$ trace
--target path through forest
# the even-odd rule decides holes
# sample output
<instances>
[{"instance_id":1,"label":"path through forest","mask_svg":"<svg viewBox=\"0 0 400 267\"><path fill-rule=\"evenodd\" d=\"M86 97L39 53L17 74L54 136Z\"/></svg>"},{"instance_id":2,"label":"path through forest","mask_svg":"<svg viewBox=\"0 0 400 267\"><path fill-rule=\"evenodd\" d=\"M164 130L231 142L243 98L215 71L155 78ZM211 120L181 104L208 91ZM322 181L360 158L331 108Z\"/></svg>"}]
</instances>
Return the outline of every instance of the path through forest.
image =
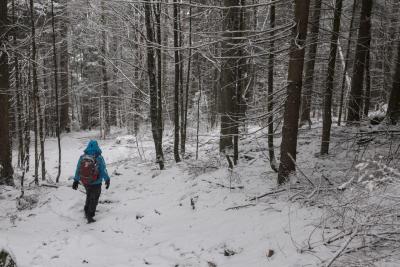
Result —
<instances>
[{"instance_id":1,"label":"path through forest","mask_svg":"<svg viewBox=\"0 0 400 267\"><path fill-rule=\"evenodd\" d=\"M69 176L73 174L77 160L88 140L98 133L72 133L63 137L63 174L59 188L28 188L25 193L38 201L33 208L16 212L16 202L19 192L9 187L4 187L6 199L2 200L0 223L1 244L14 254L19 266L165 266L303 266L308 263L314 263L317 259L307 253L299 254L299 249L304 246L320 211L313 208L305 208L276 196L261 199L257 202L248 202L249 198L271 190L275 185L275 175L265 170L265 160L256 158L241 164L232 175L224 168L213 168L211 153L218 144L208 140L204 140L200 162L189 160L169 167L161 173L151 161L141 160L133 138L127 136L115 137L100 142L112 181L110 190L103 189L96 217L97 223L86 225L83 213L84 193L81 185L78 191L72 191ZM48 171L56 173L56 140L47 140ZM265 256L268 250L275 251L272 257ZM244 208L228 209L240 205L250 205ZM238 187L231 190L220 185ZM139 145L145 147L148 143L144 142Z\"/></svg>"}]
</instances>

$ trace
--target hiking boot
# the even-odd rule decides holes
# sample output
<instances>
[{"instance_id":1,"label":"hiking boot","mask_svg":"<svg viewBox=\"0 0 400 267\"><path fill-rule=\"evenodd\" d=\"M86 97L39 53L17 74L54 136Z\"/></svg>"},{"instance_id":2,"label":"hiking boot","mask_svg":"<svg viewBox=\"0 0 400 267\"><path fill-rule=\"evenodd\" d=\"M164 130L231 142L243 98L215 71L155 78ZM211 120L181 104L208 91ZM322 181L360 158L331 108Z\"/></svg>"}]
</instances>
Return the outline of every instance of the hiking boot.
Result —
<instances>
[{"instance_id":1,"label":"hiking boot","mask_svg":"<svg viewBox=\"0 0 400 267\"><path fill-rule=\"evenodd\" d=\"M89 217L88 216L87 221L88 224L96 222L96 221L93 217Z\"/></svg>"}]
</instances>

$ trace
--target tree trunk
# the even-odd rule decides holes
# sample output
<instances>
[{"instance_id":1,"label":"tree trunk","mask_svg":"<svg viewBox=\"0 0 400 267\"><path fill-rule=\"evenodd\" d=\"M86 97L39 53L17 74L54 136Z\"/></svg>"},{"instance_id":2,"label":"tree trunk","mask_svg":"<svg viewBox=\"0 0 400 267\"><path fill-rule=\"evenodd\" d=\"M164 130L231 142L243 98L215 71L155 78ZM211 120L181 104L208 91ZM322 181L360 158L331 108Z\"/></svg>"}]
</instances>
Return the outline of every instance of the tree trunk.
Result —
<instances>
[{"instance_id":1,"label":"tree trunk","mask_svg":"<svg viewBox=\"0 0 400 267\"><path fill-rule=\"evenodd\" d=\"M312 95L314 80L314 71L317 52L318 44L318 40L320 19L322 0L315 0L314 8L311 20L311 27L309 35L309 45L308 60L306 61L304 75L304 89L301 102L301 112L300 125L304 125L306 122L311 128L311 121L310 116Z\"/></svg>"},{"instance_id":2,"label":"tree trunk","mask_svg":"<svg viewBox=\"0 0 400 267\"><path fill-rule=\"evenodd\" d=\"M358 37L355 55L355 60L353 69L353 73L351 86L351 90L349 100L348 114L347 121L350 122L359 122L361 117L362 107L362 95L364 72L365 69L366 55L369 51L371 35L371 22L372 0L362 0L362 6L359 29Z\"/></svg>"},{"instance_id":3,"label":"tree trunk","mask_svg":"<svg viewBox=\"0 0 400 267\"><path fill-rule=\"evenodd\" d=\"M348 38L346 55L345 62L341 84L340 102L339 106L338 125L339 127L341 124L342 116L344 103L344 99L346 82L346 77L348 69L348 65L349 61L351 44L353 32L353 25L354 23L355 13L357 5L357 0L354 0L352 9L351 22L350 20L349 34Z\"/></svg>"},{"instance_id":4,"label":"tree trunk","mask_svg":"<svg viewBox=\"0 0 400 267\"><path fill-rule=\"evenodd\" d=\"M37 185L39 184L38 175L38 167L39 163L38 150L38 112L39 114L38 105L38 99L39 101L38 92L38 85L37 70L36 53L37 55L36 48L35 28L34 9L33 0L30 0L30 12L31 34L31 55L32 77L32 97L33 101L32 105L33 110L34 130L34 136L35 140L34 144L35 150L35 156L34 163L35 161L34 178L35 184Z\"/></svg>"},{"instance_id":5,"label":"tree trunk","mask_svg":"<svg viewBox=\"0 0 400 267\"><path fill-rule=\"evenodd\" d=\"M300 103L302 83L302 77L304 61L304 47L307 34L307 29L310 0L295 0L295 17L296 27L293 28L293 37L291 41L291 46L289 56L289 64L287 84L287 94L285 104L283 129L282 130L281 157L281 161L278 174L278 185L286 182L290 174L295 173L295 166L297 141L298 125Z\"/></svg>"},{"instance_id":6,"label":"tree trunk","mask_svg":"<svg viewBox=\"0 0 400 267\"><path fill-rule=\"evenodd\" d=\"M336 0L335 5L334 13L333 30L331 38L331 45L328 63L328 69L324 99L323 125L322 134L321 151L321 155L328 154L329 150L330 138L330 134L332 122L332 113L331 115L332 107L333 81L335 72L336 58L337 51L340 26L342 7L342 0Z\"/></svg>"},{"instance_id":7,"label":"tree trunk","mask_svg":"<svg viewBox=\"0 0 400 267\"><path fill-rule=\"evenodd\" d=\"M101 2L101 21L102 27L101 36L102 40L101 49L101 58L100 63L102 71L102 100L104 104L103 114L105 115L103 117L104 129L102 138L104 138L110 134L110 103L108 83L107 68L105 59L107 52L107 44L106 33L105 26L106 28L105 7L105 1L103 0Z\"/></svg>"},{"instance_id":8,"label":"tree trunk","mask_svg":"<svg viewBox=\"0 0 400 267\"><path fill-rule=\"evenodd\" d=\"M183 156L185 154L187 126L188 105L189 99L189 88L191 84L191 66L192 48L191 50L192 42L192 13L191 0L189 0L189 31L189 37L188 44L189 48L188 55L187 72L186 83L185 97L184 112L184 118L182 126L181 143L181 152Z\"/></svg>"},{"instance_id":9,"label":"tree trunk","mask_svg":"<svg viewBox=\"0 0 400 267\"><path fill-rule=\"evenodd\" d=\"M236 69L238 52L237 46L238 40L234 38L237 37L240 29L240 15L241 11L240 4L240 0L224 0L224 6L226 7L223 11L223 36L224 38L221 44L221 77L220 84L221 88L220 109L221 113L220 146L220 152L224 154L228 161L229 167L233 167L230 158L233 154L233 141L235 121L235 105L236 89L237 73Z\"/></svg>"},{"instance_id":10,"label":"tree trunk","mask_svg":"<svg viewBox=\"0 0 400 267\"><path fill-rule=\"evenodd\" d=\"M275 4L270 5L270 27L271 31L270 36L271 39L269 43L269 48L271 52L269 55L268 68L268 127L268 145L270 165L272 170L278 173L278 170L275 156L274 143L273 139L274 137L274 116L273 112L274 104L274 94L273 96L274 88L274 59L275 61L274 48L275 50L274 37L275 33L274 33L273 29L275 29Z\"/></svg>"},{"instance_id":11,"label":"tree trunk","mask_svg":"<svg viewBox=\"0 0 400 267\"><path fill-rule=\"evenodd\" d=\"M9 74L8 55L1 48L0 53L0 141L1 145L0 154L0 184L14 185L13 176L10 133L9 130L9 95L10 89L9 84ZM7 1L0 1L0 47L5 48L8 38Z\"/></svg>"},{"instance_id":12,"label":"tree trunk","mask_svg":"<svg viewBox=\"0 0 400 267\"><path fill-rule=\"evenodd\" d=\"M201 65L200 56L198 56L197 66L198 74L198 93L199 93L197 101L197 120L196 139L196 160L198 160L199 142L200 121L200 107L202 95L202 78Z\"/></svg>"},{"instance_id":13,"label":"tree trunk","mask_svg":"<svg viewBox=\"0 0 400 267\"><path fill-rule=\"evenodd\" d=\"M165 169L164 168L164 160L162 148L162 129L160 129L160 124L157 117L158 112L157 103L157 84L155 72L156 70L154 55L155 56L153 44L154 44L154 35L151 20L151 0L145 0L144 6L145 12L145 19L147 43L147 62L149 82L150 94L150 116L152 129L152 133L155 145L157 163L159 164L161 170Z\"/></svg>"},{"instance_id":14,"label":"tree trunk","mask_svg":"<svg viewBox=\"0 0 400 267\"><path fill-rule=\"evenodd\" d=\"M61 153L60 132L60 123L59 106L58 85L58 72L56 44L55 24L54 7L54 0L52 0L51 3L52 28L52 37L53 55L53 59L54 81L54 89L55 101L54 99L55 104L56 122L55 121L56 127L56 132L58 148L58 170L56 178L56 181L58 184L61 172Z\"/></svg>"},{"instance_id":15,"label":"tree trunk","mask_svg":"<svg viewBox=\"0 0 400 267\"><path fill-rule=\"evenodd\" d=\"M178 24L178 4L177 0L173 0L173 16L174 22L173 20L174 34L174 61L175 71L174 94L174 158L176 162L180 162L179 149L179 139L180 127L179 118L180 120L179 113L179 104L180 70L180 52L179 47Z\"/></svg>"},{"instance_id":16,"label":"tree trunk","mask_svg":"<svg viewBox=\"0 0 400 267\"><path fill-rule=\"evenodd\" d=\"M157 50L157 123L158 135L160 139L161 144L162 142L163 129L162 106L162 42L161 27L161 3L157 3L156 6L156 10L155 14L156 24L157 25L156 30L157 40L159 47Z\"/></svg>"},{"instance_id":17,"label":"tree trunk","mask_svg":"<svg viewBox=\"0 0 400 267\"><path fill-rule=\"evenodd\" d=\"M60 66L61 70L60 77L61 92L60 103L61 101L60 110L60 131L65 132L69 132L70 130L69 107L70 105L69 92L69 81L68 77L69 73L69 64L68 41L68 27L69 23L68 14L68 0L65 0L63 4L63 11L62 13L60 37L61 37L60 54Z\"/></svg>"},{"instance_id":18,"label":"tree trunk","mask_svg":"<svg viewBox=\"0 0 400 267\"><path fill-rule=\"evenodd\" d=\"M366 86L364 100L364 106L363 113L364 117L368 118L368 115L370 107L371 89L371 85L370 66L370 53L369 49L366 56L365 75L365 80Z\"/></svg>"},{"instance_id":19,"label":"tree trunk","mask_svg":"<svg viewBox=\"0 0 400 267\"><path fill-rule=\"evenodd\" d=\"M399 122L400 118L400 42L398 39L397 44L397 54L395 72L393 76L393 82L392 89L390 95L388 107L387 114L388 119L391 124L395 124Z\"/></svg>"},{"instance_id":20,"label":"tree trunk","mask_svg":"<svg viewBox=\"0 0 400 267\"><path fill-rule=\"evenodd\" d=\"M18 53L14 53L14 63L15 75L14 73L15 81L15 89L17 105L16 109L17 113L17 120L18 130L17 134L18 138L18 166L21 167L23 166L24 158L25 158L24 153L23 129L23 121L22 117L23 113L23 107L22 94L20 84L20 80L19 57ZM17 47L17 34L19 29L16 25L16 9L15 0L12 0L12 17L13 21L12 21L14 29L13 34L13 43L14 47Z\"/></svg>"}]
</instances>

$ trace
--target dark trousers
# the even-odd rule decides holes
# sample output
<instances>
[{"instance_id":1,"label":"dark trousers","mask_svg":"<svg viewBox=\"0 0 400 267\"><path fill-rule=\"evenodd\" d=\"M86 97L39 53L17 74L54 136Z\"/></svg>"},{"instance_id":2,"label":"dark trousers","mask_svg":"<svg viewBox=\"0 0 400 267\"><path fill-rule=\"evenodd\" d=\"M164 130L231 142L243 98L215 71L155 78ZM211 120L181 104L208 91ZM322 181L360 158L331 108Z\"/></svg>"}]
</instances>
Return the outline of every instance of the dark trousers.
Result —
<instances>
[{"instance_id":1,"label":"dark trousers","mask_svg":"<svg viewBox=\"0 0 400 267\"><path fill-rule=\"evenodd\" d=\"M85 213L85 215L87 218L96 216L95 215L96 209L101 192L101 184L96 184L98 185L91 185L85 186L86 192L86 201L84 209Z\"/></svg>"}]
</instances>

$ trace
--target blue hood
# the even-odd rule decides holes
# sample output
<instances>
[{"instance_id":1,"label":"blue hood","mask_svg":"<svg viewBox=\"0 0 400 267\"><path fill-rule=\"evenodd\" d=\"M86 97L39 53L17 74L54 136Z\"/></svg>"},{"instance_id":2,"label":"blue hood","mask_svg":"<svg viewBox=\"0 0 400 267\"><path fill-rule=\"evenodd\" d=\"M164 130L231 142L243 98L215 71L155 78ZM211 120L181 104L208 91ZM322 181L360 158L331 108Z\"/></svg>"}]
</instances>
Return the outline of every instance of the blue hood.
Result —
<instances>
[{"instance_id":1,"label":"blue hood","mask_svg":"<svg viewBox=\"0 0 400 267\"><path fill-rule=\"evenodd\" d=\"M95 140L90 140L88 144L86 149L84 151L85 154L90 155L101 155L102 152L100 148L99 147L98 142Z\"/></svg>"}]
</instances>

